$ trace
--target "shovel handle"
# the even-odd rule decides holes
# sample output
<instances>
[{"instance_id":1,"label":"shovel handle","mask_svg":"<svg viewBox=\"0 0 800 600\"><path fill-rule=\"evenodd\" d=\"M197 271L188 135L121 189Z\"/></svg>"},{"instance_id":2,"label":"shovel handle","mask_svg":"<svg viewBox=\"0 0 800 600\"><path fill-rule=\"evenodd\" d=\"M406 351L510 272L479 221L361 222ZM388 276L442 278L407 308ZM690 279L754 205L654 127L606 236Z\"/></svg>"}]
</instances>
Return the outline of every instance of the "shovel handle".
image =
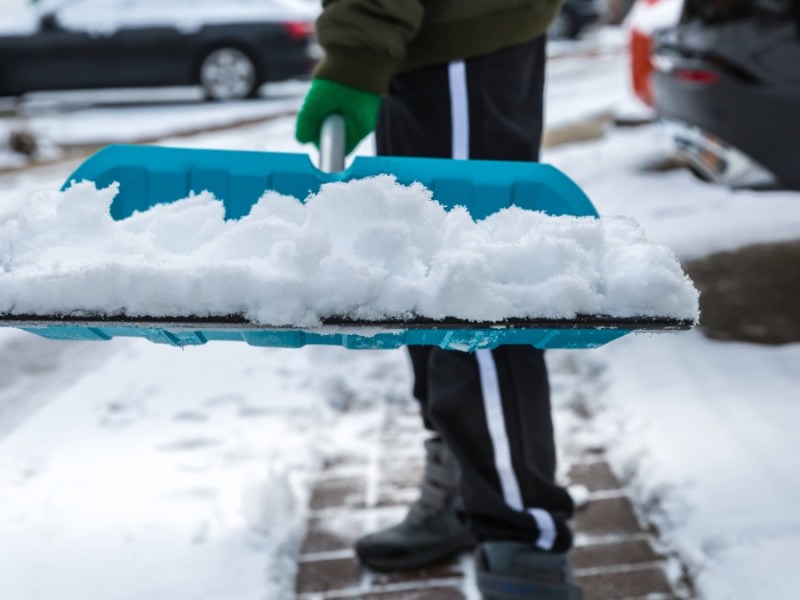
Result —
<instances>
[{"instance_id":1,"label":"shovel handle","mask_svg":"<svg viewBox=\"0 0 800 600\"><path fill-rule=\"evenodd\" d=\"M337 172L343 170L345 165L345 123L343 118L340 114L336 113L328 116L324 121L322 125L320 134L319 159L319 166L320 170L330 173Z\"/></svg>"}]
</instances>

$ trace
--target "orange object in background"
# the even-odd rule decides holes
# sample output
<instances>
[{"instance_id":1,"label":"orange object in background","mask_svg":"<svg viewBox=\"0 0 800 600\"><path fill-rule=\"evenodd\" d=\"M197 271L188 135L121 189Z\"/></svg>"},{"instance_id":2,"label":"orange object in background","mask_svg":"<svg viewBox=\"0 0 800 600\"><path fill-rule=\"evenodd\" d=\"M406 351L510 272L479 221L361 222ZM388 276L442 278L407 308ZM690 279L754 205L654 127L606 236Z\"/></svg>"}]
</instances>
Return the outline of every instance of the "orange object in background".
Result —
<instances>
[{"instance_id":1,"label":"orange object in background","mask_svg":"<svg viewBox=\"0 0 800 600\"><path fill-rule=\"evenodd\" d=\"M651 77L654 68L651 60L652 44L652 36L632 27L630 34L630 53L632 82L633 90L637 97L650 107L655 107L652 90Z\"/></svg>"},{"instance_id":2,"label":"orange object in background","mask_svg":"<svg viewBox=\"0 0 800 600\"><path fill-rule=\"evenodd\" d=\"M630 33L629 45L632 87L636 96L649 106L654 108L655 104L651 83L651 78L654 68L651 57L653 48L653 36L659 30L676 25L680 19L683 6L683 0L637 0L633 6L627 19L627 23Z\"/></svg>"}]
</instances>

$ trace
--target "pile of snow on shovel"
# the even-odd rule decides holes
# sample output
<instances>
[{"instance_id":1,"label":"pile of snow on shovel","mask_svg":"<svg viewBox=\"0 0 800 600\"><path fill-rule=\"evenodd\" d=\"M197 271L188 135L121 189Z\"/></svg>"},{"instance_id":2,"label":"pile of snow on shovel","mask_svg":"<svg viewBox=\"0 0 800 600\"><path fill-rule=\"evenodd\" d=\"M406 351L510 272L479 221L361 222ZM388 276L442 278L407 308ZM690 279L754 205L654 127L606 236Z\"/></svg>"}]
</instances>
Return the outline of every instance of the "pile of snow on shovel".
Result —
<instances>
[{"instance_id":1,"label":"pile of snow on shovel","mask_svg":"<svg viewBox=\"0 0 800 600\"><path fill-rule=\"evenodd\" d=\"M226 221L223 202L204 192L114 221L108 209L118 190L116 184L99 190L90 182L75 183L68 190L36 192L18 211L0 221L0 313L43 315L207 316L240 315L261 324L313 327L332 315L367 320L419 316L437 319L449 317L478 321L498 321L507 318L571 318L576 315L645 316L697 319L699 295L669 248L649 243L639 225L630 218L555 217L511 206L475 223L463 206L446 211L423 185L400 186L392 176L382 176L326 185L303 201L267 191L244 218Z\"/></svg>"}]
</instances>

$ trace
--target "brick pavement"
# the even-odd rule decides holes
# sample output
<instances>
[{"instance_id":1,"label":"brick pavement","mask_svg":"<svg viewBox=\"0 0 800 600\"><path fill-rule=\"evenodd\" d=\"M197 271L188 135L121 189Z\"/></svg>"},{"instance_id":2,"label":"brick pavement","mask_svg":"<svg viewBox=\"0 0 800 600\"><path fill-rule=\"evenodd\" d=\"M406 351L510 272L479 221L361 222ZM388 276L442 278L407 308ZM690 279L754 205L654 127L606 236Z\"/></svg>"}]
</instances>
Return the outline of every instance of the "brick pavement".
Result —
<instances>
[{"instance_id":1,"label":"brick pavement","mask_svg":"<svg viewBox=\"0 0 800 600\"><path fill-rule=\"evenodd\" d=\"M480 597L475 588L471 554L430 568L407 573L384 575L359 567L352 548L356 539L366 533L399 521L405 515L407 504L415 499L422 472L424 434L414 403L388 404L364 442L363 454L336 457L321 473L312 493L307 535L302 547L296 584L297 600L318 600L338 598L356 598L366 600L476 600ZM569 478L571 484L584 486L588 491L588 501L578 512L573 522L577 543L572 556L577 581L584 591L584 600L670 600L679 598L666 574L672 563L656 550L658 540L639 523L628 497L601 453L595 450L565 457L570 463Z\"/></svg>"}]
</instances>

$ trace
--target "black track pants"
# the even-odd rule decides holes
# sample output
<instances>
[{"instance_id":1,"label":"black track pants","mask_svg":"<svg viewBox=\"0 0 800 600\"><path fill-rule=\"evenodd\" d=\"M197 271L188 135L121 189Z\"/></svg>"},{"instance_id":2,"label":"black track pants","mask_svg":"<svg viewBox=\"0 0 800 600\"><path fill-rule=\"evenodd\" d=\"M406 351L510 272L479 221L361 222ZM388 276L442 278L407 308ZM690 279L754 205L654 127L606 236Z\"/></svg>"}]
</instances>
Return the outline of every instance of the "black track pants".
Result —
<instances>
[{"instance_id":1,"label":"black track pants","mask_svg":"<svg viewBox=\"0 0 800 600\"><path fill-rule=\"evenodd\" d=\"M555 455L548 380L542 351L528 346L505 346L493 351L483 350L472 353L445 351L435 347L409 347L415 378L414 395L420 402L425 425L438 433L455 455L461 469L461 496L464 514L481 539L514 539L528 541L545 550L566 551L573 540L566 522L575 509L567 492L554 483ZM484 56L396 75L382 106L376 132L377 150L380 155L538 161L542 125L545 52L543 38Z\"/></svg>"}]
</instances>

